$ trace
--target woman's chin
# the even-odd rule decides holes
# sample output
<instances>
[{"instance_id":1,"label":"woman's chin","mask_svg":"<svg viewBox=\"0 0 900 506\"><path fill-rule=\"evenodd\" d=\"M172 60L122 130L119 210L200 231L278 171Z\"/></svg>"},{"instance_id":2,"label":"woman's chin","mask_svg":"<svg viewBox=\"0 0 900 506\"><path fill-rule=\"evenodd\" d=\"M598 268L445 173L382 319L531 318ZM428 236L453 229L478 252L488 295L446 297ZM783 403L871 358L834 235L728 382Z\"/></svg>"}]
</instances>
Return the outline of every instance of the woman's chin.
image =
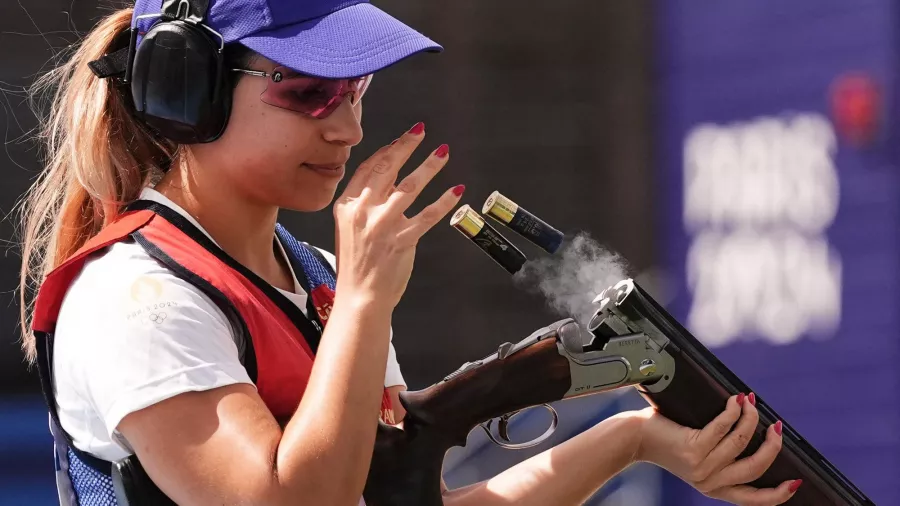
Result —
<instances>
[{"instance_id":1,"label":"woman's chin","mask_svg":"<svg viewBox=\"0 0 900 506\"><path fill-rule=\"evenodd\" d=\"M327 189L323 188L317 192L304 191L301 195L297 195L290 199L291 201L278 207L300 212L316 212L324 210L331 205L335 197L335 188Z\"/></svg>"}]
</instances>

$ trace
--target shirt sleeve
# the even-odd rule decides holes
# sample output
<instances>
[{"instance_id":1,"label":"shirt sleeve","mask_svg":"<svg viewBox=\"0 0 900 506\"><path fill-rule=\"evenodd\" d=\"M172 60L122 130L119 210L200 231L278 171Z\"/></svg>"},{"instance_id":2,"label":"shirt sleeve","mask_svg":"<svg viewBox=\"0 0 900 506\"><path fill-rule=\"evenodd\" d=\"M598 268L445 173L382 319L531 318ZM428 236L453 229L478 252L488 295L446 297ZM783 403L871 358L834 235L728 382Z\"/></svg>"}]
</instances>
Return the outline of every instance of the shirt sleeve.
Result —
<instances>
[{"instance_id":1,"label":"shirt sleeve","mask_svg":"<svg viewBox=\"0 0 900 506\"><path fill-rule=\"evenodd\" d=\"M253 384L239 358L230 323L216 304L197 288L180 278L148 256L120 262L108 261L86 266L67 294L60 312L55 339L55 364L62 368L77 368L65 376L76 380L112 438L119 423L126 415L182 393L207 390L238 383Z\"/></svg>"},{"instance_id":2,"label":"shirt sleeve","mask_svg":"<svg viewBox=\"0 0 900 506\"><path fill-rule=\"evenodd\" d=\"M407 386L402 374L397 358L396 351L392 343L393 335L393 331L391 327L391 342L389 343L388 358L385 377L385 387L400 386ZM317 248L331 265L336 272L336 258L334 254L320 248Z\"/></svg>"}]
</instances>

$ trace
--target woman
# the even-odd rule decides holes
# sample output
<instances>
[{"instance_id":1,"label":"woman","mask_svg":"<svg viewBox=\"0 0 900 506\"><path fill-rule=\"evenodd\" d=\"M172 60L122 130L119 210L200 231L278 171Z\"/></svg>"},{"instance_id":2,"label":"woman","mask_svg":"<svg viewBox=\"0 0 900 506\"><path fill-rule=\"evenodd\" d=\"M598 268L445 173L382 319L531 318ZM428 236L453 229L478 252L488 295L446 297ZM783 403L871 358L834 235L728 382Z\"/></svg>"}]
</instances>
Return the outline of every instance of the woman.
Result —
<instances>
[{"instance_id":1,"label":"woman","mask_svg":"<svg viewBox=\"0 0 900 506\"><path fill-rule=\"evenodd\" d=\"M352 147L361 141L361 97L373 73L415 53L440 49L435 43L368 4L331 0L213 0L207 11L188 1L139 0L136 6L107 16L87 37L72 59L42 84L58 86L47 127L48 167L27 198L22 295L34 280L42 284L33 314L23 314L27 356L40 358L54 418L61 500L71 504L115 504L108 464L134 453L157 486L178 504L359 504L366 477L378 418L398 424L404 416L396 395L405 387L391 345L391 316L409 281L418 240L458 204L464 187L453 187L415 216L403 214L450 157L446 144L433 149L420 166L398 181L398 172L426 138L421 122L359 166L334 204L336 258L297 241L275 223L279 208L316 212L332 203ZM732 397L719 417L701 431L678 426L651 409L620 414L486 482L445 492L445 504L574 504L584 501L611 477L636 461L653 462L677 475L707 495L741 505L776 505L790 499L800 480L761 490L745 486L770 466L781 447L780 423L769 427L765 443L754 455L737 461L758 421L754 395ZM194 16L223 37L227 86L213 95L230 103L216 128L171 120L178 108L152 113L153 95L143 88L162 85L144 76L153 66L141 62L147 29L161 9L180 17ZM144 23L130 88L122 81L121 55L132 21ZM159 33L155 51L184 49L162 43ZM193 61L177 52L188 65L183 72L196 71ZM326 271L340 267L336 280Z\"/></svg>"}]
</instances>

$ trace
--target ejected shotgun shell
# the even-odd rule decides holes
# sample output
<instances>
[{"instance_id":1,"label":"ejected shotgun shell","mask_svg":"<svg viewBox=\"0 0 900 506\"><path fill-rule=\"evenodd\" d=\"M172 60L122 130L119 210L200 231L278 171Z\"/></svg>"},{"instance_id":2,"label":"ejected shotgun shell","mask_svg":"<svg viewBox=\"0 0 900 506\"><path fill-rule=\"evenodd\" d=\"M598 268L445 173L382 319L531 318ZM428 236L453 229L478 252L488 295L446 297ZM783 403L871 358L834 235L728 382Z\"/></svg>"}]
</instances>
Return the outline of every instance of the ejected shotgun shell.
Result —
<instances>
[{"instance_id":1,"label":"ejected shotgun shell","mask_svg":"<svg viewBox=\"0 0 900 506\"><path fill-rule=\"evenodd\" d=\"M468 205L464 205L452 216L450 224L468 238L511 274L516 274L527 260L526 256L514 245L489 224L475 211Z\"/></svg>"},{"instance_id":2,"label":"ejected shotgun shell","mask_svg":"<svg viewBox=\"0 0 900 506\"><path fill-rule=\"evenodd\" d=\"M489 196L484 205L482 213L493 218L551 254L556 253L563 241L565 235L497 191Z\"/></svg>"}]
</instances>

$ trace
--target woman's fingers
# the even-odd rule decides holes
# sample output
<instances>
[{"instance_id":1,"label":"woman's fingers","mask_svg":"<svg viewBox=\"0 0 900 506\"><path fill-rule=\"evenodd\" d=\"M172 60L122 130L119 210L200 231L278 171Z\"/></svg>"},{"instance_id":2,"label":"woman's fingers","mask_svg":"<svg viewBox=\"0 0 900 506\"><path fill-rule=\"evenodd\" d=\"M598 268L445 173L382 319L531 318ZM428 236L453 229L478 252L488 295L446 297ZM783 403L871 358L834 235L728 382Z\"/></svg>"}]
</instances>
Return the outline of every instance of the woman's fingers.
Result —
<instances>
[{"instance_id":1,"label":"woman's fingers","mask_svg":"<svg viewBox=\"0 0 900 506\"><path fill-rule=\"evenodd\" d=\"M768 428L765 441L754 454L730 464L697 485L699 490L714 490L726 486L749 483L761 477L764 473L774 462L782 447L782 437L780 433L782 425L779 421Z\"/></svg>"},{"instance_id":2,"label":"woman's fingers","mask_svg":"<svg viewBox=\"0 0 900 506\"><path fill-rule=\"evenodd\" d=\"M431 153L431 154L419 167L403 179L388 199L389 205L392 209L402 213L414 202L424 188L445 165L449 159L449 148L445 143Z\"/></svg>"},{"instance_id":3,"label":"woman's fingers","mask_svg":"<svg viewBox=\"0 0 900 506\"><path fill-rule=\"evenodd\" d=\"M366 185L379 203L385 200L392 192L400 170L424 138L424 124L420 122L413 127L393 143L377 158L373 157L370 174Z\"/></svg>"},{"instance_id":4,"label":"woman's fingers","mask_svg":"<svg viewBox=\"0 0 900 506\"><path fill-rule=\"evenodd\" d=\"M398 240L403 244L413 244L419 240L424 234L438 223L458 204L465 189L465 185L459 185L448 190L436 201L425 208L418 214L409 220L408 227L398 235Z\"/></svg>"},{"instance_id":5,"label":"woman's fingers","mask_svg":"<svg viewBox=\"0 0 900 506\"><path fill-rule=\"evenodd\" d=\"M380 201L387 197L392 190L400 170L424 138L424 124L419 122L393 143L380 149L358 167L348 183L344 195L351 198L361 196L365 193L369 193Z\"/></svg>"},{"instance_id":6,"label":"woman's fingers","mask_svg":"<svg viewBox=\"0 0 900 506\"><path fill-rule=\"evenodd\" d=\"M736 422L740 419L742 411L742 404L746 402L744 394L742 393L738 395L730 397L727 401L725 410L699 432L696 439L696 445L699 453L704 456L708 455L722 440L729 433Z\"/></svg>"},{"instance_id":7,"label":"woman's fingers","mask_svg":"<svg viewBox=\"0 0 900 506\"><path fill-rule=\"evenodd\" d=\"M709 497L742 506L773 506L783 504L793 496L800 485L801 480L790 480L781 483L777 488L758 489L753 487L743 485L724 487L706 494Z\"/></svg>"},{"instance_id":8,"label":"woman's fingers","mask_svg":"<svg viewBox=\"0 0 900 506\"><path fill-rule=\"evenodd\" d=\"M759 420L758 412L749 399L745 399L741 406L742 412L740 418L735 427L728 435L724 437L708 455L701 465L701 475L711 476L734 460L745 450L753 435Z\"/></svg>"},{"instance_id":9,"label":"woman's fingers","mask_svg":"<svg viewBox=\"0 0 900 506\"><path fill-rule=\"evenodd\" d=\"M348 199L359 198L368 181L371 174L373 161L384 154L391 146L383 146L365 161L358 166L349 179L341 198Z\"/></svg>"}]
</instances>

